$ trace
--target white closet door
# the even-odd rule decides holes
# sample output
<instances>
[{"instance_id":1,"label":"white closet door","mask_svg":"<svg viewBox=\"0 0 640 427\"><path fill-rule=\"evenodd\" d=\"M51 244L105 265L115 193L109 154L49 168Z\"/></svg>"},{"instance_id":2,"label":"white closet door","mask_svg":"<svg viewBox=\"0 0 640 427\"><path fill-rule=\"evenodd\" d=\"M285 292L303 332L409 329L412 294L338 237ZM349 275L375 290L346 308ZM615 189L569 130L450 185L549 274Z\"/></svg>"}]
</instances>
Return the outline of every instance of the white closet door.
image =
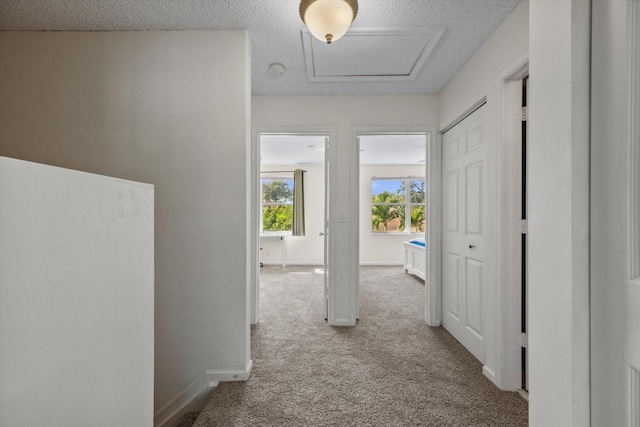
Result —
<instances>
[{"instance_id":1,"label":"white closet door","mask_svg":"<svg viewBox=\"0 0 640 427\"><path fill-rule=\"evenodd\" d=\"M485 331L486 327L483 323L483 300L486 288L484 266L486 250L485 246L484 189L486 181L484 128L486 107L482 106L443 135L442 190L443 229L442 234L443 326L479 360L485 363Z\"/></svg>"}]
</instances>

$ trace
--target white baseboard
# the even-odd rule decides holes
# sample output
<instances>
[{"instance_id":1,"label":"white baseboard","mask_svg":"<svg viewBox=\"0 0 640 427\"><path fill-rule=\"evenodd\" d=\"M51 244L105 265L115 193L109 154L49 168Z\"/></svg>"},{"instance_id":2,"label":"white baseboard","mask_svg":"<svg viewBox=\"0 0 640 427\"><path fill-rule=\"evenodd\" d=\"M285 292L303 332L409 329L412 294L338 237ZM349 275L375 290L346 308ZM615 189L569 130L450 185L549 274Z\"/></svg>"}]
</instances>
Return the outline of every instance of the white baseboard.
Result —
<instances>
[{"instance_id":1,"label":"white baseboard","mask_svg":"<svg viewBox=\"0 0 640 427\"><path fill-rule=\"evenodd\" d=\"M212 392L219 383L223 381L245 381L249 378L254 362L250 360L248 365L245 369L235 370L208 370L202 373L170 402L157 411L154 417L154 427L173 427L179 420L181 416L190 411L198 411L202 410L208 401Z\"/></svg>"},{"instance_id":2,"label":"white baseboard","mask_svg":"<svg viewBox=\"0 0 640 427\"><path fill-rule=\"evenodd\" d=\"M485 365L484 367L483 365L482 371L485 377L487 377L496 387L500 388L497 382L497 378L495 372L491 369Z\"/></svg>"},{"instance_id":3,"label":"white baseboard","mask_svg":"<svg viewBox=\"0 0 640 427\"><path fill-rule=\"evenodd\" d=\"M166 405L156 412L154 416L154 427L171 427L175 426L183 414L195 410L202 410L215 386L219 383L211 383L207 374L203 372L179 394Z\"/></svg>"},{"instance_id":4,"label":"white baseboard","mask_svg":"<svg viewBox=\"0 0 640 427\"><path fill-rule=\"evenodd\" d=\"M402 266L405 264L401 261L399 262L360 262L359 266Z\"/></svg>"},{"instance_id":5,"label":"white baseboard","mask_svg":"<svg viewBox=\"0 0 640 427\"><path fill-rule=\"evenodd\" d=\"M216 385L220 382L231 381L247 381L251 373L254 361L250 360L248 366L244 369L235 370L217 369L207 370L206 373L208 378L210 382Z\"/></svg>"},{"instance_id":6,"label":"white baseboard","mask_svg":"<svg viewBox=\"0 0 640 427\"><path fill-rule=\"evenodd\" d=\"M287 261L285 267L288 266L305 266L322 267L322 262L318 263L314 262L291 262ZM275 260L277 261L262 261L263 266L278 266L282 267L282 263L283 262Z\"/></svg>"},{"instance_id":7,"label":"white baseboard","mask_svg":"<svg viewBox=\"0 0 640 427\"><path fill-rule=\"evenodd\" d=\"M351 319L334 319L333 321L329 322L329 325L332 326L355 326L355 325Z\"/></svg>"}]
</instances>

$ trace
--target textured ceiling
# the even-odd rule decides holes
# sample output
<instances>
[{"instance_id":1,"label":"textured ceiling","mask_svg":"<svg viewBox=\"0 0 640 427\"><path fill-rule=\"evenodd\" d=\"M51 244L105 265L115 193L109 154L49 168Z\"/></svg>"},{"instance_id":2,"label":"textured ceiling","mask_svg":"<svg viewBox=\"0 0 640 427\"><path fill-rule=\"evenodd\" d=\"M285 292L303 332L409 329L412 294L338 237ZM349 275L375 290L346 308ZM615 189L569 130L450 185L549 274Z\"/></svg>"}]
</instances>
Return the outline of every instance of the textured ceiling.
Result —
<instances>
[{"instance_id":1,"label":"textured ceiling","mask_svg":"<svg viewBox=\"0 0 640 427\"><path fill-rule=\"evenodd\" d=\"M473 54L520 0L359 0L359 12L351 28L375 30L411 28L444 28L445 32L422 69L413 80L388 82L308 82L302 39L303 24L298 13L299 0L0 0L0 30L77 30L82 31L151 30L247 29L252 41L252 95L303 95L437 93ZM271 63L282 63L286 69L283 74L267 72Z\"/></svg>"}]
</instances>

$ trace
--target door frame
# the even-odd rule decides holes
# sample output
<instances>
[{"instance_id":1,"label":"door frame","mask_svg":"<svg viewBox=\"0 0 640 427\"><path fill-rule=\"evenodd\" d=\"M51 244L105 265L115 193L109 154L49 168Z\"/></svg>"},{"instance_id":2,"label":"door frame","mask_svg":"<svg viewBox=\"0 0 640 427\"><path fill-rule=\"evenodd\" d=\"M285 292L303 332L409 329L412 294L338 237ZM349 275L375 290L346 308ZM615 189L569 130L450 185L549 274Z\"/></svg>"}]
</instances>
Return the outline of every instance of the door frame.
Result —
<instances>
[{"instance_id":1,"label":"door frame","mask_svg":"<svg viewBox=\"0 0 640 427\"><path fill-rule=\"evenodd\" d=\"M248 214L251 221L250 241L248 245L249 258L251 263L249 267L249 291L247 297L248 311L250 324L255 326L259 321L259 254L260 222L258 214L260 202L260 134L327 135L331 143L335 141L336 129L331 127L294 127L280 126L278 127L252 127L251 151L249 161L251 165L250 173L248 177L251 181L250 186L250 193L247 197L251 199L248 205L250 210ZM327 171L325 162L325 174L335 175L335 150L330 150L330 166L331 170ZM330 198L335 192L335 180L330 181L331 188L325 188L325 198ZM331 299L335 292L331 292L334 281L329 275L329 306L331 306ZM329 252L329 259L336 253L330 242L329 247L324 249Z\"/></svg>"},{"instance_id":2,"label":"door frame","mask_svg":"<svg viewBox=\"0 0 640 427\"><path fill-rule=\"evenodd\" d=\"M351 153L352 163L350 185L351 203L350 207L353 217L357 219L351 230L351 240L357 242L352 253L351 274L356 304L356 320L360 317L359 279L360 257L359 251L360 233L360 165L359 136L364 135L405 134L424 134L426 138L426 145L425 178L427 182L426 209L427 223L425 228L426 238L426 264L427 274L425 278L425 322L430 326L440 326L439 297L439 274L440 270L439 261L439 250L430 250L430 248L439 248L439 240L440 236L438 200L440 187L439 168L435 127L415 126L353 126L352 135Z\"/></svg>"},{"instance_id":3,"label":"door frame","mask_svg":"<svg viewBox=\"0 0 640 427\"><path fill-rule=\"evenodd\" d=\"M522 381L521 360L522 337L521 332L521 303L522 299L521 284L522 261L521 246L522 224L520 217L521 210L522 152L521 121L522 79L529 74L529 57L527 52L504 70L498 77L498 90L500 106L498 120L497 180L498 184L497 203L499 208L497 212L496 247L495 259L498 260L496 267L498 301L493 308L498 317L498 332L495 338L498 351L498 363L493 381L500 389L511 390L520 389Z\"/></svg>"},{"instance_id":4,"label":"door frame","mask_svg":"<svg viewBox=\"0 0 640 427\"><path fill-rule=\"evenodd\" d=\"M521 346L522 340L520 332L521 310L521 252L520 192L521 172L521 135L520 106L521 94L516 83L529 73L529 54L527 51L501 72L496 81L496 100L490 100L485 96L449 124L437 132L437 156L441 161L442 151L442 134L452 127L482 104L491 102L497 105L487 111L487 126L495 129L496 142L493 147L488 146L487 159L495 155L495 170L488 178L488 184L495 185L495 237L487 244L492 248L487 254L490 270L488 276L494 284L487 292L489 296L486 306L487 312L494 314L486 318L492 325L487 332L487 352L495 352L486 360L495 367L483 366L483 374L501 389L514 391L521 388ZM438 294L436 310L441 318L442 308L441 257L442 247L439 239L437 284ZM440 212L438 227L440 234L442 225ZM441 164L440 160L437 166L440 174ZM441 182L438 193L442 193ZM439 195L437 202L442 202Z\"/></svg>"}]
</instances>

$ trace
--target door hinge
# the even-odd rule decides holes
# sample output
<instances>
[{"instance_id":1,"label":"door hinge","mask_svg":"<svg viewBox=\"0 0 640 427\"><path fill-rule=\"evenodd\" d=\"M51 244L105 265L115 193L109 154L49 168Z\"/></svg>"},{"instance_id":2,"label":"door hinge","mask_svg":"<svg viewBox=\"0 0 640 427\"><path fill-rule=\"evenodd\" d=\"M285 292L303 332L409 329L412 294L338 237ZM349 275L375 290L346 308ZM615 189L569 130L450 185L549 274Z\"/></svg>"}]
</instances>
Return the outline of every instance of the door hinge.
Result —
<instances>
[{"instance_id":1,"label":"door hinge","mask_svg":"<svg viewBox=\"0 0 640 427\"><path fill-rule=\"evenodd\" d=\"M528 119L528 110L527 106L523 106L522 108L521 106L521 121L527 121Z\"/></svg>"},{"instance_id":2,"label":"door hinge","mask_svg":"<svg viewBox=\"0 0 640 427\"><path fill-rule=\"evenodd\" d=\"M522 219L521 222L521 234L527 234L528 232L528 222L526 219Z\"/></svg>"},{"instance_id":3,"label":"door hinge","mask_svg":"<svg viewBox=\"0 0 640 427\"><path fill-rule=\"evenodd\" d=\"M524 348L528 348L528 338L526 333L521 333L521 347Z\"/></svg>"}]
</instances>

